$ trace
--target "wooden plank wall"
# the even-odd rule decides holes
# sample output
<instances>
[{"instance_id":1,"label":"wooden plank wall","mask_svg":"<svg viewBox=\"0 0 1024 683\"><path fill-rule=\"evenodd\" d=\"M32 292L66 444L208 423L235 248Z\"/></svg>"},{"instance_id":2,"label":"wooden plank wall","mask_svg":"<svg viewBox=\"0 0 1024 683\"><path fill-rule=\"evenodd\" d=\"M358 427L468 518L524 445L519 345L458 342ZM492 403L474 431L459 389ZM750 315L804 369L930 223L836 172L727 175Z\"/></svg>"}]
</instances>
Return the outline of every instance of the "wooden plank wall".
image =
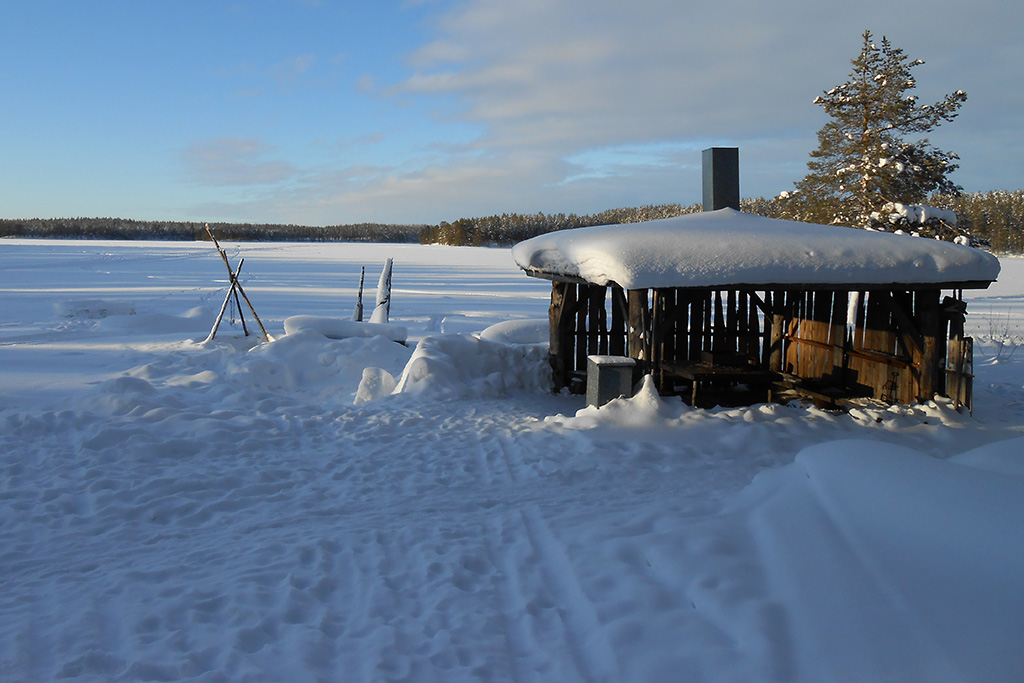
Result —
<instances>
[{"instance_id":1,"label":"wooden plank wall","mask_svg":"<svg viewBox=\"0 0 1024 683\"><path fill-rule=\"evenodd\" d=\"M763 310L766 293L749 290L698 290L669 288L653 290L651 297L652 332L651 357L652 368L659 369L662 361L698 363L709 353L729 365L750 363L761 366L767 362L764 352L769 348L770 322ZM668 392L675 390L668 377L656 371L655 381L661 391Z\"/></svg>"},{"instance_id":2,"label":"wooden plank wall","mask_svg":"<svg viewBox=\"0 0 1024 683\"><path fill-rule=\"evenodd\" d=\"M839 380L845 371L846 323L848 303L848 293L844 291L823 290L819 291L797 291L779 292L778 298L784 298L785 317L788 321L788 331L786 337L785 371L800 378L815 379L827 376L834 376Z\"/></svg>"},{"instance_id":3,"label":"wooden plank wall","mask_svg":"<svg viewBox=\"0 0 1024 683\"><path fill-rule=\"evenodd\" d=\"M598 286L554 281L549 312L549 349L555 387L556 391L571 385L585 375L588 355L624 355L627 350L627 325L629 313L625 291L618 287L609 288Z\"/></svg>"},{"instance_id":4,"label":"wooden plank wall","mask_svg":"<svg viewBox=\"0 0 1024 683\"><path fill-rule=\"evenodd\" d=\"M879 399L907 403L949 390L955 399L967 403L969 372L954 372L969 362L961 326L940 308L938 290L849 292L836 290L796 291L665 289L624 291L620 288L554 282L549 313L551 361L556 390L579 382L585 376L588 354L627 355L638 360L640 372L655 370L655 381L664 393L674 389L659 371L662 361L701 362L708 352L732 365L744 359L762 367L781 370L802 379L825 378L843 386L860 387Z\"/></svg>"}]
</instances>

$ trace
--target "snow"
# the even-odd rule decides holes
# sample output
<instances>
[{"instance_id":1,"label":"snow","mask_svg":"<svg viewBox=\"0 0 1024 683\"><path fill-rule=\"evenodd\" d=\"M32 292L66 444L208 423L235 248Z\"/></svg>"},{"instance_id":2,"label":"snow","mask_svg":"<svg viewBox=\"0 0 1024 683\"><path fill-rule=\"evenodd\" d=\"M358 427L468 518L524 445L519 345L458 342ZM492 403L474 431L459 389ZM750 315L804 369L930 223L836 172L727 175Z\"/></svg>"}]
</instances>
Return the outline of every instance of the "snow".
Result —
<instances>
[{"instance_id":1,"label":"snow","mask_svg":"<svg viewBox=\"0 0 1024 683\"><path fill-rule=\"evenodd\" d=\"M832 413L796 404L698 410L659 395L646 380L634 397L587 408L583 396L549 394L542 332L551 287L521 274L507 250L366 244L226 244L233 261L246 258L241 283L275 342L225 322L215 341L204 343L227 287L222 261L209 244L0 240L0 668L3 680L368 681L862 681L866 680L1017 681L1023 676L1024 528L1024 361L1012 353L1024 339L1024 259L1002 258L1002 277L988 290L970 293L968 325L976 340L975 415L957 412L944 401ZM407 347L381 335L332 338L313 325L284 334L286 318L341 319L354 301L360 267L376 268L390 257L395 263L390 324L407 328Z\"/></svg>"},{"instance_id":2,"label":"snow","mask_svg":"<svg viewBox=\"0 0 1024 683\"><path fill-rule=\"evenodd\" d=\"M985 252L957 244L766 218L727 209L641 223L575 229L546 234L521 242L512 249L515 260L527 273L543 276L568 276L604 286L613 282L626 289L665 287L708 287L737 285L939 283L991 281L999 275L999 260Z\"/></svg>"},{"instance_id":3,"label":"snow","mask_svg":"<svg viewBox=\"0 0 1024 683\"><path fill-rule=\"evenodd\" d=\"M329 339L343 339L355 337L367 337L382 336L398 343L405 343L409 334L405 327L398 325L390 325L385 323L363 322L357 322L346 319L306 315L297 315L286 318L283 322L284 329L286 334L294 334L307 330L312 330Z\"/></svg>"}]
</instances>

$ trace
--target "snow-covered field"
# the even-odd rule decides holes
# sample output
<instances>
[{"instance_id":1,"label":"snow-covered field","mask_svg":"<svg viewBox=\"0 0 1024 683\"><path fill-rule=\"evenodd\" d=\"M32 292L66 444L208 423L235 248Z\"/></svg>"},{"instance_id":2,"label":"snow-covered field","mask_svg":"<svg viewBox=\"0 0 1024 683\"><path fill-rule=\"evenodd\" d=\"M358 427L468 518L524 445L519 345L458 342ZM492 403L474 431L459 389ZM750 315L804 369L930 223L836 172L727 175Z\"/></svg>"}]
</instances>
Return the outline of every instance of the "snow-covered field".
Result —
<instances>
[{"instance_id":1,"label":"snow-covered field","mask_svg":"<svg viewBox=\"0 0 1024 683\"><path fill-rule=\"evenodd\" d=\"M800 405L694 410L649 391L593 410L580 397L548 393L543 348L530 344L530 324L491 328L484 341L472 335L500 322L546 318L548 284L521 275L507 250L394 245L229 244L231 259L245 258L241 282L275 342L266 344L225 323L214 342L203 343L226 291L226 270L210 244L0 240L0 680L413 681L1024 681L1024 350L1024 260L1003 258L1001 279L988 291L971 293L969 324L977 339L975 415L959 414L943 403L833 414ZM350 317L361 264L367 266L367 304L387 257L395 259L392 322L408 328L408 348L381 337L335 340L309 330L284 336L287 316Z\"/></svg>"}]
</instances>

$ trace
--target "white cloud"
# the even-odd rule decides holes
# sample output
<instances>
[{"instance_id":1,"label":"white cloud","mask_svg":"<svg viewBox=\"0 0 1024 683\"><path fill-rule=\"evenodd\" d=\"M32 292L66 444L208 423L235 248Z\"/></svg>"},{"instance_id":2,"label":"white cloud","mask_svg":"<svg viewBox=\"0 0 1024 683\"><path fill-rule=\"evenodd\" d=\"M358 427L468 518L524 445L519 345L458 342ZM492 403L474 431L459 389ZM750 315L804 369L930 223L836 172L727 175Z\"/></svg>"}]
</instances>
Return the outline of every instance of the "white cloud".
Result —
<instances>
[{"instance_id":1,"label":"white cloud","mask_svg":"<svg viewBox=\"0 0 1024 683\"><path fill-rule=\"evenodd\" d=\"M799 178L823 117L812 98L846 77L864 29L888 35L913 57L950 59L949 68L919 75L936 93L975 87L983 97L1000 96L988 75L971 73L967 64L956 65L954 53L968 49L954 35L982 38L972 28L950 22L970 23L971 10L948 0L939 0L926 11L910 0L867 0L854 6L844 2L791 0L781 5L724 0L718 3L680 3L676 0L523 0L514 4L498 0L467 0L437 22L438 36L409 57L413 74L394 89L402 94L458 101L455 115L486 130L475 143L491 162L506 167L504 183L493 198L513 210L540 196L555 197L549 189L571 179L580 185L619 174L620 183L643 195L638 181L651 182L653 172L672 173L671 165L624 150L695 149L704 144L739 144L744 159L776 167L775 174L744 165L751 195L774 194ZM483 191L484 184L465 177L466 168L454 163L450 169L432 168L435 183L447 174ZM680 188L663 201L684 201L699 197L700 188ZM596 172L594 159L619 157ZM517 177L514 170L530 168L530 176ZM1001 40L1016 40L1002 30Z\"/></svg>"},{"instance_id":2,"label":"white cloud","mask_svg":"<svg viewBox=\"0 0 1024 683\"><path fill-rule=\"evenodd\" d=\"M469 142L444 150L413 144L386 167L304 170L301 181L252 198L252 210L289 212L276 220L322 223L358 221L429 222L507 211L590 212L625 205L700 201L700 148L713 145L739 145L743 196L771 196L801 177L824 115L812 102L815 96L846 79L864 28L888 37L911 56L928 62L918 72L923 100L960 88L971 94L961 117L933 134L935 144L956 150L985 186L973 188L969 178L957 179L971 190L1015 184L994 182L997 172L1019 179L1024 167L995 137L1017 129L1020 92L1005 85L1024 64L1015 31L1023 12L997 0L981 0L969 6L950 0L935 0L926 10L913 0L865 0L855 5L834 0L784 0L782 5L730 0L714 3L681 3L676 0L464 0L435 17L433 40L408 54L409 77L386 88L370 73L359 78L356 89L399 107L431 107L432 115L480 132ZM203 162L204 173L212 177L293 177L296 171L261 148L248 157L239 149L234 162ZM282 72L301 75L312 64L294 60L281 66ZM1003 58L993 66L992 53Z\"/></svg>"}]
</instances>

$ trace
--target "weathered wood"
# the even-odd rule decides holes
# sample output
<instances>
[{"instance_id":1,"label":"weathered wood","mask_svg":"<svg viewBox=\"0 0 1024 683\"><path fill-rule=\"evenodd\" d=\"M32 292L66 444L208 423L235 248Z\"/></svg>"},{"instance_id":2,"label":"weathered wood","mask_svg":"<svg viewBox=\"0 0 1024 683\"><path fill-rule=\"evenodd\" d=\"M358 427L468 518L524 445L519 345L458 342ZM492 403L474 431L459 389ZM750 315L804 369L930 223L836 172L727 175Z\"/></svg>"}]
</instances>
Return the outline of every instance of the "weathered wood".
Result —
<instances>
[{"instance_id":1,"label":"weathered wood","mask_svg":"<svg viewBox=\"0 0 1024 683\"><path fill-rule=\"evenodd\" d=\"M749 298L745 292L741 291L736 293L735 306L736 310L735 315L736 323L737 353L741 354L749 359L756 355L751 350L749 331L750 321L750 317L747 310Z\"/></svg>"},{"instance_id":2,"label":"weathered wood","mask_svg":"<svg viewBox=\"0 0 1024 683\"><path fill-rule=\"evenodd\" d=\"M220 245L208 225L205 225L206 230L222 259L228 271L230 281L236 292L242 296L259 327L266 341L271 341L271 338L265 329L256 313L254 308L234 274L231 267L226 253ZM239 312L241 310L239 305Z\"/></svg>"},{"instance_id":3,"label":"weathered wood","mask_svg":"<svg viewBox=\"0 0 1024 683\"><path fill-rule=\"evenodd\" d=\"M721 291L714 291L714 312L713 333L712 346L711 351L714 353L721 353L727 350L725 346L726 332L726 325L723 307L723 299Z\"/></svg>"},{"instance_id":4,"label":"weathered wood","mask_svg":"<svg viewBox=\"0 0 1024 683\"><path fill-rule=\"evenodd\" d=\"M589 287L588 298L587 339L587 351L589 355L598 354L607 355L607 314L605 306L605 302L607 287L593 285Z\"/></svg>"},{"instance_id":5,"label":"weathered wood","mask_svg":"<svg viewBox=\"0 0 1024 683\"><path fill-rule=\"evenodd\" d=\"M209 334L204 343L211 341L214 339L221 323L226 310L236 289L231 284L227 292L214 324ZM241 270L245 258L239 260L239 264L233 274L233 278L236 279Z\"/></svg>"},{"instance_id":6,"label":"weathered wood","mask_svg":"<svg viewBox=\"0 0 1024 683\"><path fill-rule=\"evenodd\" d=\"M627 347L627 332L628 304L624 290L618 286L611 286L611 323L609 329L609 353L612 355L625 356Z\"/></svg>"},{"instance_id":7,"label":"weathered wood","mask_svg":"<svg viewBox=\"0 0 1024 683\"><path fill-rule=\"evenodd\" d=\"M610 305L606 288L583 284L570 315L572 322L568 345L563 338L561 345L571 350L570 375L562 375L564 383L579 373L589 352L624 354L638 360L638 372L653 372L660 391L673 393L679 390L679 377L670 371L674 364L703 362L713 367L750 365L767 371L786 372L805 381L820 380L810 391L845 391L848 397L870 392L873 397L907 403L944 393L963 398L966 373L956 373L953 361L959 357L966 366L965 342L954 341L957 327L953 320L959 314L962 338L962 316L947 297L940 306L938 290L885 289L857 290L794 287L776 290L677 288L624 291L612 285ZM556 344L553 359L563 355Z\"/></svg>"},{"instance_id":8,"label":"weathered wood","mask_svg":"<svg viewBox=\"0 0 1024 683\"><path fill-rule=\"evenodd\" d=\"M705 293L698 293L691 299L689 320L688 339L688 359L694 362L699 361L703 343L705 324L705 316L707 296Z\"/></svg>"},{"instance_id":9,"label":"weathered wood","mask_svg":"<svg viewBox=\"0 0 1024 683\"><path fill-rule=\"evenodd\" d=\"M647 373L651 369L649 364L650 358L648 349L649 331L648 290L644 289L628 290L627 296L628 308L628 326L627 355L637 360L637 365L642 373Z\"/></svg>"},{"instance_id":10,"label":"weathered wood","mask_svg":"<svg viewBox=\"0 0 1024 683\"><path fill-rule=\"evenodd\" d=\"M589 312L590 292L592 285L582 285L578 285L575 331L575 350L573 366L573 371L586 371L586 358L588 354L587 321Z\"/></svg>"},{"instance_id":11,"label":"weathered wood","mask_svg":"<svg viewBox=\"0 0 1024 683\"><path fill-rule=\"evenodd\" d=\"M552 286L551 303L549 309L549 361L552 369L553 387L556 392L568 386L572 375L574 350L574 320L573 311L576 299L577 285L572 283L553 281Z\"/></svg>"},{"instance_id":12,"label":"weathered wood","mask_svg":"<svg viewBox=\"0 0 1024 683\"><path fill-rule=\"evenodd\" d=\"M920 393L923 342L918 327L914 321L913 298L913 292L898 291L890 293L890 301L894 307L893 314L893 320L896 325L896 335L898 346L902 355L910 360L910 371L901 375L897 401L904 404L916 401Z\"/></svg>"},{"instance_id":13,"label":"weathered wood","mask_svg":"<svg viewBox=\"0 0 1024 683\"><path fill-rule=\"evenodd\" d=\"M939 337L941 322L941 317L939 296L941 292L934 290L916 292L916 310L921 332L923 336L923 345L921 357L921 372L918 396L919 400L931 400L940 390L942 382L940 368L941 363Z\"/></svg>"},{"instance_id":14,"label":"weathered wood","mask_svg":"<svg viewBox=\"0 0 1024 683\"><path fill-rule=\"evenodd\" d=\"M675 344L673 349L672 360L677 361L686 361L689 357L689 349L690 337L689 332L691 313L692 293L685 290L678 290L676 294L676 308L674 313L675 325Z\"/></svg>"},{"instance_id":15,"label":"weathered wood","mask_svg":"<svg viewBox=\"0 0 1024 683\"><path fill-rule=\"evenodd\" d=\"M831 363L833 368L832 373L838 373L841 386L846 387L851 378L849 374L848 339L846 323L848 308L848 293L844 291L832 291L832 301L830 327Z\"/></svg>"},{"instance_id":16,"label":"weathered wood","mask_svg":"<svg viewBox=\"0 0 1024 683\"><path fill-rule=\"evenodd\" d=\"M739 348L738 344L739 340L739 324L737 294L735 290L730 289L726 293L726 327L721 351L728 353L736 353Z\"/></svg>"}]
</instances>

